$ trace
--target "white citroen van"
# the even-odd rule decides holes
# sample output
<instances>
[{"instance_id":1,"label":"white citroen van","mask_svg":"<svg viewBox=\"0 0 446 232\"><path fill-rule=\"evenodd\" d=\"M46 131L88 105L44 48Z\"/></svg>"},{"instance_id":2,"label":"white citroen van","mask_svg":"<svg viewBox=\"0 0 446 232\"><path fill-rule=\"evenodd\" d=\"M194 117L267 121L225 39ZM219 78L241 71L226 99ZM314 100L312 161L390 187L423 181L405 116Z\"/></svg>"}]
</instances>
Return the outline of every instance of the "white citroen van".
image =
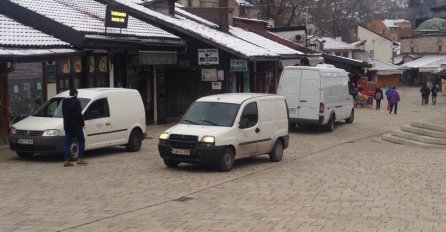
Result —
<instances>
[{"instance_id":1,"label":"white citroen van","mask_svg":"<svg viewBox=\"0 0 446 232\"><path fill-rule=\"evenodd\" d=\"M176 167L180 162L193 163L204 163L215 165L222 171L229 171L233 166L234 160L242 158L264 154L269 154L270 161L277 162L282 159L284 149L288 147L288 119L286 102L284 97L270 94L242 93L222 94L209 96L198 99L191 105L179 124L168 129L160 135L158 149L167 167Z\"/></svg>"},{"instance_id":2,"label":"white citroen van","mask_svg":"<svg viewBox=\"0 0 446 232\"><path fill-rule=\"evenodd\" d=\"M320 126L329 131L333 131L335 122L343 120L348 123L352 123L354 119L354 111L353 96L349 94L349 89L348 85L349 79L348 74L345 70L336 68L334 66L325 64L314 67L302 66L289 66L284 68L281 75L278 87L277 94L286 97L288 107L290 126L306 124L311 124Z\"/></svg>"},{"instance_id":3,"label":"white citroen van","mask_svg":"<svg viewBox=\"0 0 446 232\"><path fill-rule=\"evenodd\" d=\"M85 138L85 150L114 146L125 145L128 151L138 151L145 136L146 130L145 112L141 96L137 90L118 88L94 88L90 89L78 89L78 99L80 100L85 122L84 134ZM9 135L9 142L10 148L16 152L21 158L31 158L34 153L53 154L64 154L64 133L62 111L63 100L69 96L69 91L65 91L53 97L30 116L14 124ZM71 145L72 158L78 157L79 145L75 139Z\"/></svg>"}]
</instances>

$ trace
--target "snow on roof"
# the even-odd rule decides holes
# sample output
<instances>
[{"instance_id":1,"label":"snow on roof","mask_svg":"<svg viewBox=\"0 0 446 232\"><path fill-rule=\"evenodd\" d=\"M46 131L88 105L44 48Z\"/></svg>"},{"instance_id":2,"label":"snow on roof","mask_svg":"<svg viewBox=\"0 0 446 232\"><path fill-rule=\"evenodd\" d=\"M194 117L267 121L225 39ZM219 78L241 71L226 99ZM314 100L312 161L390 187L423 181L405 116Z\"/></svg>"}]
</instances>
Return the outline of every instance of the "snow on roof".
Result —
<instances>
[{"instance_id":1,"label":"snow on roof","mask_svg":"<svg viewBox=\"0 0 446 232\"><path fill-rule=\"evenodd\" d=\"M355 46L349 44L329 37L322 37L321 40L325 40L325 42L323 48L325 50L361 50Z\"/></svg>"},{"instance_id":2,"label":"snow on roof","mask_svg":"<svg viewBox=\"0 0 446 232\"><path fill-rule=\"evenodd\" d=\"M54 46L60 47L62 46L67 47L71 45L58 39L52 36L17 22L5 16L0 14L0 46L19 46L17 47L26 46L36 46L40 47L49 46L55 47Z\"/></svg>"},{"instance_id":3,"label":"snow on roof","mask_svg":"<svg viewBox=\"0 0 446 232\"><path fill-rule=\"evenodd\" d=\"M202 23L210 27L212 27L216 29L218 29L218 25L212 22L198 16L187 11L182 9L183 5L176 3L175 12L178 14L183 16L187 18L195 21L199 23Z\"/></svg>"},{"instance_id":4,"label":"snow on roof","mask_svg":"<svg viewBox=\"0 0 446 232\"><path fill-rule=\"evenodd\" d=\"M251 6L255 6L249 2L250 1L244 0L236 0L237 4L240 5Z\"/></svg>"},{"instance_id":5,"label":"snow on roof","mask_svg":"<svg viewBox=\"0 0 446 232\"><path fill-rule=\"evenodd\" d=\"M258 56L265 57L278 57L277 53L272 52L264 48L255 45L233 36L225 33L218 30L178 15L174 17L170 16L154 11L143 6L135 3L131 0L114 0L115 2L123 4L135 10L148 15L176 27L205 39L211 41L220 45L228 51L232 53L241 54L247 57L254 57Z\"/></svg>"},{"instance_id":6,"label":"snow on roof","mask_svg":"<svg viewBox=\"0 0 446 232\"><path fill-rule=\"evenodd\" d=\"M409 23L409 21L404 19L399 19L393 20L389 19L385 19L384 21L383 19L383 22L387 28L394 27L399 27L398 24L399 23Z\"/></svg>"},{"instance_id":7,"label":"snow on roof","mask_svg":"<svg viewBox=\"0 0 446 232\"><path fill-rule=\"evenodd\" d=\"M353 52L353 57L354 59L363 61L368 63L371 64L373 63L373 61L368 53L369 52L363 51L357 51Z\"/></svg>"},{"instance_id":8,"label":"snow on roof","mask_svg":"<svg viewBox=\"0 0 446 232\"><path fill-rule=\"evenodd\" d=\"M370 68L370 71L378 71L378 74L381 75L401 74L403 74L404 70L401 67L375 59L373 59L373 64L374 64L372 68Z\"/></svg>"},{"instance_id":9,"label":"snow on roof","mask_svg":"<svg viewBox=\"0 0 446 232\"><path fill-rule=\"evenodd\" d=\"M231 34L239 38L247 41L256 45L267 49L278 54L283 55L303 55L303 53L283 45L269 39L258 34L245 30L241 28L231 26L229 30L230 34Z\"/></svg>"},{"instance_id":10,"label":"snow on roof","mask_svg":"<svg viewBox=\"0 0 446 232\"><path fill-rule=\"evenodd\" d=\"M24 49L8 48L0 48L0 57L27 57L31 56L52 55L69 54L74 53L78 53L82 52L74 49L67 49L69 48L64 49L60 48L50 49L38 49L28 48Z\"/></svg>"},{"instance_id":11,"label":"snow on roof","mask_svg":"<svg viewBox=\"0 0 446 232\"><path fill-rule=\"evenodd\" d=\"M267 49L271 51L280 55L303 55L303 53L278 43L260 35L240 28L230 26L229 33L234 36L248 42ZM176 4L175 12L179 14L185 16L185 17L204 24L217 30L218 30L218 25L198 16L188 12L180 8L181 4ZM264 22L266 21L261 21Z\"/></svg>"},{"instance_id":12,"label":"snow on roof","mask_svg":"<svg viewBox=\"0 0 446 232\"><path fill-rule=\"evenodd\" d=\"M128 17L128 27L122 29L109 27L106 29L104 25L106 5L92 0L38 0L12 0L10 1L30 10L70 27L81 32L94 33L100 33L115 34L130 35L144 37L167 38L178 38L178 37L147 23L141 21L131 16Z\"/></svg>"},{"instance_id":13,"label":"snow on roof","mask_svg":"<svg viewBox=\"0 0 446 232\"><path fill-rule=\"evenodd\" d=\"M405 67L406 69L417 68L419 69L419 72L426 72L437 73L441 71L442 71L441 65L446 63L446 55L427 55L412 61L400 65L401 67Z\"/></svg>"}]
</instances>

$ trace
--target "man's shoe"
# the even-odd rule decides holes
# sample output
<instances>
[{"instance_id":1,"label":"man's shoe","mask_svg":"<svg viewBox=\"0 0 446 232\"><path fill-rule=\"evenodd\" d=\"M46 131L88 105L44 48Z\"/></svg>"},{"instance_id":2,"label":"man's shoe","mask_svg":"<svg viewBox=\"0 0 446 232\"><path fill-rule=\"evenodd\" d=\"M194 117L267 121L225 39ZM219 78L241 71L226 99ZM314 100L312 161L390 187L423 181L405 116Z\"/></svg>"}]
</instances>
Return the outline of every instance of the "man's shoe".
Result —
<instances>
[{"instance_id":1,"label":"man's shoe","mask_svg":"<svg viewBox=\"0 0 446 232\"><path fill-rule=\"evenodd\" d=\"M83 159L80 159L77 161L77 165L83 166L88 165L88 162L87 161Z\"/></svg>"},{"instance_id":2,"label":"man's shoe","mask_svg":"<svg viewBox=\"0 0 446 232\"><path fill-rule=\"evenodd\" d=\"M68 161L64 161L64 167L69 167L73 166L73 163L72 163Z\"/></svg>"}]
</instances>

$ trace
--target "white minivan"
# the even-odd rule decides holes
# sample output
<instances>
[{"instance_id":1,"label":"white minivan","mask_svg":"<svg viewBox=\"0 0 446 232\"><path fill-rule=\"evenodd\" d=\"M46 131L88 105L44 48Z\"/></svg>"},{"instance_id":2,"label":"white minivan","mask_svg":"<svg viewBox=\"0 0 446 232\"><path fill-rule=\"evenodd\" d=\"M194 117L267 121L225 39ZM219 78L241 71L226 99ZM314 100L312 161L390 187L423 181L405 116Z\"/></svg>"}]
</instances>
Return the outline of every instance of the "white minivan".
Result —
<instances>
[{"instance_id":1,"label":"white minivan","mask_svg":"<svg viewBox=\"0 0 446 232\"><path fill-rule=\"evenodd\" d=\"M85 137L85 150L108 147L112 146L125 145L128 151L138 151L146 134L146 125L145 112L141 96L137 90L120 88L93 88L89 89L78 89L78 98L81 103L82 111L85 121L84 135ZM31 158L35 153L52 154L64 154L64 133L62 111L63 100L69 96L69 90L56 95L43 105L30 116L14 124L9 135L9 142L10 148L16 152L21 158ZM71 145L72 158L78 157L79 145L75 139Z\"/></svg>"},{"instance_id":2,"label":"white minivan","mask_svg":"<svg viewBox=\"0 0 446 232\"><path fill-rule=\"evenodd\" d=\"M348 74L345 70L336 68L331 65L322 64L315 67L301 66L289 66L284 68L281 75L278 87L277 94L286 97L288 107L290 126L308 124L318 125L329 131L333 131L335 122L344 120L348 123L352 123L354 119L354 111L353 96L350 94L348 85L349 79Z\"/></svg>"},{"instance_id":3,"label":"white minivan","mask_svg":"<svg viewBox=\"0 0 446 232\"><path fill-rule=\"evenodd\" d=\"M191 163L203 163L215 165L222 171L229 171L233 166L234 160L242 158L264 154L269 154L270 160L276 162L282 159L284 149L288 147L289 136L288 131L288 119L286 102L283 96L269 94L247 93L229 93L204 97L197 100L191 105L186 113L178 124L168 129L160 135L158 147L161 158L168 167L176 167L180 162Z\"/></svg>"}]
</instances>

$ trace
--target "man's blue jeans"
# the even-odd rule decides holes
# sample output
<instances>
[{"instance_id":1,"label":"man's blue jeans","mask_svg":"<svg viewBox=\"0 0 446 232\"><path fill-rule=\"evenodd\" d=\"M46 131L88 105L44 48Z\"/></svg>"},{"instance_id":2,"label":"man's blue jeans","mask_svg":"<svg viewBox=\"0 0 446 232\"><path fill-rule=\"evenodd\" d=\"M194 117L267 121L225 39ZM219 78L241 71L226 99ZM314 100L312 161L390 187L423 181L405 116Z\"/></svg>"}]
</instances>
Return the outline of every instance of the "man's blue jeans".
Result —
<instances>
[{"instance_id":1,"label":"man's blue jeans","mask_svg":"<svg viewBox=\"0 0 446 232\"><path fill-rule=\"evenodd\" d=\"M78 158L81 159L83 158L85 146L85 140L84 135L82 129L78 131L65 131L64 148L64 159L65 161L69 161L71 158L71 145L73 138L77 138L79 143L79 152L78 150L79 155Z\"/></svg>"}]
</instances>

